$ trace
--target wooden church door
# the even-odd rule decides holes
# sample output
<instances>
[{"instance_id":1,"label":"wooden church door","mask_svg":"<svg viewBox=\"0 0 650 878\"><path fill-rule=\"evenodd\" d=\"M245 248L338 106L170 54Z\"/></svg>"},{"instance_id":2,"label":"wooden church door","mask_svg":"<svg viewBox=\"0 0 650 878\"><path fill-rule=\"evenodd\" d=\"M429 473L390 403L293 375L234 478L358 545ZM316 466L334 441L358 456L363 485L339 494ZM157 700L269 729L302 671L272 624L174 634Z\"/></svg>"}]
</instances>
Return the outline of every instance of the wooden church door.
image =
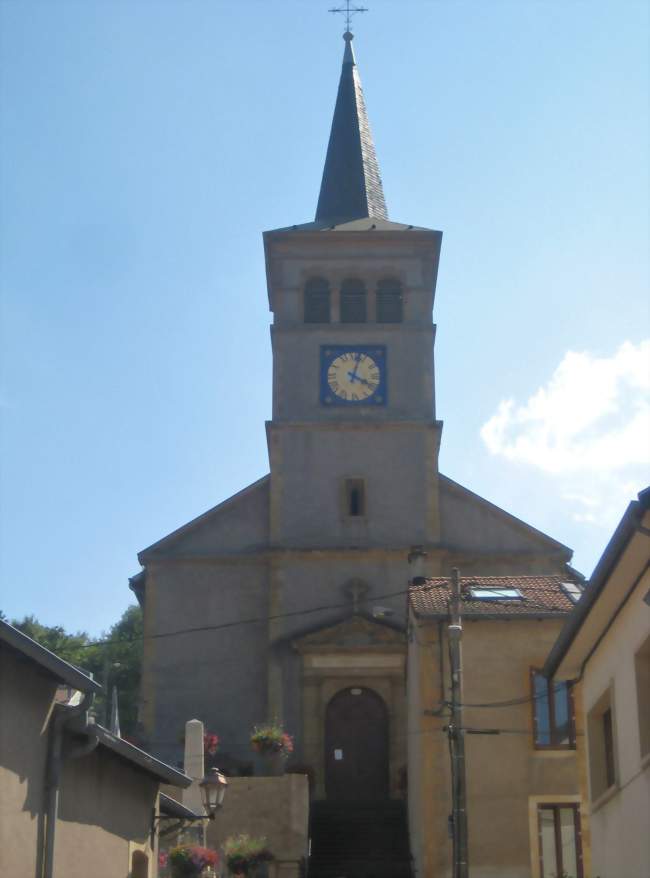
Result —
<instances>
[{"instance_id":1,"label":"wooden church door","mask_svg":"<svg viewBox=\"0 0 650 878\"><path fill-rule=\"evenodd\" d=\"M386 799L388 795L388 718L386 706L382 698L370 689L355 687L339 691L327 705L325 737L326 755L326 794L328 800L349 801L364 801Z\"/></svg>"}]
</instances>

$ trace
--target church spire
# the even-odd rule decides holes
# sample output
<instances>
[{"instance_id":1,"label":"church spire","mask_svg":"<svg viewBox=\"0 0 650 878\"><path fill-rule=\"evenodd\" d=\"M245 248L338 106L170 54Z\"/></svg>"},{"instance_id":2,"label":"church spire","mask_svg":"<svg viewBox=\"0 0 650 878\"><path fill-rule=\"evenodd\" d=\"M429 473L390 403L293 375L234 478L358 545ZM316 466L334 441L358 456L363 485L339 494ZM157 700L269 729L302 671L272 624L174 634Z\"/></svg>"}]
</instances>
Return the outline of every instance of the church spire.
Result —
<instances>
[{"instance_id":1,"label":"church spire","mask_svg":"<svg viewBox=\"0 0 650 878\"><path fill-rule=\"evenodd\" d=\"M343 222L364 217L388 218L380 174L352 44L353 35L348 31L344 34L345 46L342 69L316 214L316 221Z\"/></svg>"}]
</instances>

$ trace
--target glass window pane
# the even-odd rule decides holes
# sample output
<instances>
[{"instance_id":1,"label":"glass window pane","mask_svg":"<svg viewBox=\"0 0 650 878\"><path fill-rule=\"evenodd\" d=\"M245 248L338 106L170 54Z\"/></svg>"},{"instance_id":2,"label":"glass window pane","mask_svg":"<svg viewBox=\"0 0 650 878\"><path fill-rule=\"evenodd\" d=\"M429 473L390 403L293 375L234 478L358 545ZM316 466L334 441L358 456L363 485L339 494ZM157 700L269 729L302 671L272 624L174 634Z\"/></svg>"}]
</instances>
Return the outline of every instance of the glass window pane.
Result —
<instances>
[{"instance_id":1,"label":"glass window pane","mask_svg":"<svg viewBox=\"0 0 650 878\"><path fill-rule=\"evenodd\" d=\"M571 724L569 690L566 682L553 681L554 691L553 695L554 701L555 720L554 743L559 746L568 746L571 742Z\"/></svg>"},{"instance_id":2,"label":"glass window pane","mask_svg":"<svg viewBox=\"0 0 650 878\"><path fill-rule=\"evenodd\" d=\"M553 808L540 808L539 813L540 839L540 848L542 868L542 878L556 878L558 867L556 853L555 825Z\"/></svg>"},{"instance_id":3,"label":"glass window pane","mask_svg":"<svg viewBox=\"0 0 650 878\"><path fill-rule=\"evenodd\" d=\"M579 875L578 868L578 862L576 846L576 835L577 831L576 822L576 811L572 808L559 808L560 820L561 845L562 855L562 866L564 873L572 878Z\"/></svg>"},{"instance_id":4,"label":"glass window pane","mask_svg":"<svg viewBox=\"0 0 650 878\"><path fill-rule=\"evenodd\" d=\"M535 741L538 745L545 746L550 746L552 742L551 736L550 715L548 695L548 686L546 678L538 673L534 673L533 678L533 686L536 733Z\"/></svg>"}]
</instances>

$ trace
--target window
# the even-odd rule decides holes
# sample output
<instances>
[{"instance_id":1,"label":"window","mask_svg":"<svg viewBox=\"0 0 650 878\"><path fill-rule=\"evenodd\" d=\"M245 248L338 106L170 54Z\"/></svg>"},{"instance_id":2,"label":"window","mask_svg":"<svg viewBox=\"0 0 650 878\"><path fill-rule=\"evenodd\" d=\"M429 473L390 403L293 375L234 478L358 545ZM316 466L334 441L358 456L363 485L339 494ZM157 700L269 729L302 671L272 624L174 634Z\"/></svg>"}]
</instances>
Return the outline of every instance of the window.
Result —
<instances>
[{"instance_id":1,"label":"window","mask_svg":"<svg viewBox=\"0 0 650 878\"><path fill-rule=\"evenodd\" d=\"M540 878L557 878L564 875L579 878L583 877L579 808L577 804L546 804L538 806L538 822L540 865Z\"/></svg>"},{"instance_id":2,"label":"window","mask_svg":"<svg viewBox=\"0 0 650 878\"><path fill-rule=\"evenodd\" d=\"M390 279L386 279L380 281L377 287L376 302L376 318L378 323L400 323L403 319L403 302L401 285L398 280Z\"/></svg>"},{"instance_id":3,"label":"window","mask_svg":"<svg viewBox=\"0 0 650 878\"><path fill-rule=\"evenodd\" d=\"M340 321L343 323L363 323L367 321L366 300L366 291L365 286L362 281L355 279L349 279L344 281L341 287L340 298Z\"/></svg>"},{"instance_id":4,"label":"window","mask_svg":"<svg viewBox=\"0 0 650 878\"><path fill-rule=\"evenodd\" d=\"M602 715L601 719L604 754L604 763L606 786L608 788L614 785L616 777L615 772L614 749L613 724L611 708L607 708Z\"/></svg>"},{"instance_id":5,"label":"window","mask_svg":"<svg viewBox=\"0 0 650 878\"><path fill-rule=\"evenodd\" d=\"M571 582L562 582L561 585L562 590L565 594L574 604L578 602L582 594L582 588L577 583Z\"/></svg>"},{"instance_id":6,"label":"window","mask_svg":"<svg viewBox=\"0 0 650 878\"><path fill-rule=\"evenodd\" d=\"M635 655L635 668L640 745L641 757L644 758L650 754L650 637L648 637Z\"/></svg>"},{"instance_id":7,"label":"window","mask_svg":"<svg viewBox=\"0 0 650 878\"><path fill-rule=\"evenodd\" d=\"M617 772L615 714L611 687L600 698L588 713L587 720L589 773L590 777L591 797L594 802L615 786L617 782Z\"/></svg>"},{"instance_id":8,"label":"window","mask_svg":"<svg viewBox=\"0 0 650 878\"><path fill-rule=\"evenodd\" d=\"M490 600L494 601L511 600L523 600L523 596L519 590L514 588L482 587L471 586L469 590L472 599L481 600Z\"/></svg>"},{"instance_id":9,"label":"window","mask_svg":"<svg viewBox=\"0 0 650 878\"><path fill-rule=\"evenodd\" d=\"M304 321L307 323L330 323L330 291L328 281L322 278L310 278L305 285L304 302Z\"/></svg>"},{"instance_id":10,"label":"window","mask_svg":"<svg viewBox=\"0 0 650 878\"><path fill-rule=\"evenodd\" d=\"M534 747L541 749L546 748L552 749L575 748L575 736L572 693L566 681L549 680L536 670L531 670L533 698Z\"/></svg>"},{"instance_id":11,"label":"window","mask_svg":"<svg viewBox=\"0 0 650 878\"><path fill-rule=\"evenodd\" d=\"M363 517L365 514L365 484L363 479L347 479L345 482L345 510L347 515L351 517Z\"/></svg>"}]
</instances>

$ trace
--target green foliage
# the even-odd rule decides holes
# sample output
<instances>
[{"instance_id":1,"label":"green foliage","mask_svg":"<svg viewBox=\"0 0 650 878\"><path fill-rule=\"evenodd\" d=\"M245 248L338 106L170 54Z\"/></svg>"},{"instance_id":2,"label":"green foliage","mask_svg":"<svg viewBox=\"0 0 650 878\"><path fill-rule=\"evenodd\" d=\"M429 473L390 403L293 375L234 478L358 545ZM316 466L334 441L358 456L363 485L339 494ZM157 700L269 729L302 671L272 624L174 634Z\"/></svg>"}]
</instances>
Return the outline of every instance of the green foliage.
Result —
<instances>
[{"instance_id":1,"label":"green foliage","mask_svg":"<svg viewBox=\"0 0 650 878\"><path fill-rule=\"evenodd\" d=\"M267 840L263 838L255 838L245 833L227 838L223 849L229 871L246 874L253 867L260 863L274 860L273 856L267 846Z\"/></svg>"},{"instance_id":2,"label":"green foliage","mask_svg":"<svg viewBox=\"0 0 650 878\"><path fill-rule=\"evenodd\" d=\"M181 845L172 849L169 854L169 860L173 878L194 878L201 875L202 871L207 867L216 867L219 857L216 851L204 847L188 845Z\"/></svg>"},{"instance_id":3,"label":"green foliage","mask_svg":"<svg viewBox=\"0 0 650 878\"><path fill-rule=\"evenodd\" d=\"M119 621L95 641L85 632L68 633L62 626L44 626L33 615L27 616L22 620L13 620L11 624L69 663L92 675L100 683L104 684L108 673L109 690L115 684L118 690L121 731L123 735L133 734L136 724L141 669L143 621L140 606L132 605L123 614ZM104 695L97 695L95 702L95 710L99 722L103 723L107 706ZM104 646L100 641L112 641ZM110 690L107 696L110 702Z\"/></svg>"},{"instance_id":4,"label":"green foliage","mask_svg":"<svg viewBox=\"0 0 650 878\"><path fill-rule=\"evenodd\" d=\"M261 725L255 726L251 734L250 741L252 748L258 752L263 754L274 753L281 753L285 756L290 755L294 750L293 739L284 729L282 725L276 721L272 721Z\"/></svg>"}]
</instances>

